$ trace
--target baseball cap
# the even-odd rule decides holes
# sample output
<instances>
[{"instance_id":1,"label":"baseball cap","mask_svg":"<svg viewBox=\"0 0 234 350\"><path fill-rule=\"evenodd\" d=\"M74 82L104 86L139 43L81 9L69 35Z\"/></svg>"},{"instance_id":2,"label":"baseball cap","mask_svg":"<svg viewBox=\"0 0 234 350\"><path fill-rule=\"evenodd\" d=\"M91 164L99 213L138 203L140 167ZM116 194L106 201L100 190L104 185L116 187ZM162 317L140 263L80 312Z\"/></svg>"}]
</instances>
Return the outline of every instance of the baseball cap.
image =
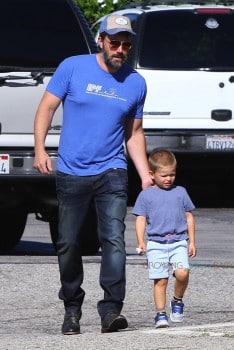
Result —
<instances>
[{"instance_id":1,"label":"baseball cap","mask_svg":"<svg viewBox=\"0 0 234 350\"><path fill-rule=\"evenodd\" d=\"M99 31L100 34L104 33L104 32L109 35L113 35L122 32L128 32L133 35L137 34L132 30L130 19L128 17L119 15L110 15L105 17L101 24Z\"/></svg>"}]
</instances>

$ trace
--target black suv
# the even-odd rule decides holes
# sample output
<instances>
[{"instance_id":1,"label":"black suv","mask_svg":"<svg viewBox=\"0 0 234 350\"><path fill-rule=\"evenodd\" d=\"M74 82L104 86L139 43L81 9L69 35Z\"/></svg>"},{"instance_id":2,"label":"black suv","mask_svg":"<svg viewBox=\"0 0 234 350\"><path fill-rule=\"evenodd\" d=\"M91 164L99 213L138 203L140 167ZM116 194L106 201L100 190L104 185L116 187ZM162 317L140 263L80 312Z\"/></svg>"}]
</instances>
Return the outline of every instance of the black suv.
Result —
<instances>
[{"instance_id":1,"label":"black suv","mask_svg":"<svg viewBox=\"0 0 234 350\"><path fill-rule=\"evenodd\" d=\"M58 65L64 58L72 55L93 53L97 52L97 46L87 22L80 9L73 0L12 0L8 1L0 1L0 11L1 15L0 28L1 35L0 42L1 49L0 56L0 219L1 223L0 238L0 250L11 248L20 240L26 224L28 213L35 213L37 218L49 223L52 239L56 241L57 231L57 206L54 176L42 176L33 168L34 148L33 126L36 110L50 78ZM56 113L46 141L47 148L55 165L62 120L61 107ZM95 220L87 220L86 228L84 226L83 253L95 253L98 249ZM93 236L85 234L91 229L96 232Z\"/></svg>"}]
</instances>

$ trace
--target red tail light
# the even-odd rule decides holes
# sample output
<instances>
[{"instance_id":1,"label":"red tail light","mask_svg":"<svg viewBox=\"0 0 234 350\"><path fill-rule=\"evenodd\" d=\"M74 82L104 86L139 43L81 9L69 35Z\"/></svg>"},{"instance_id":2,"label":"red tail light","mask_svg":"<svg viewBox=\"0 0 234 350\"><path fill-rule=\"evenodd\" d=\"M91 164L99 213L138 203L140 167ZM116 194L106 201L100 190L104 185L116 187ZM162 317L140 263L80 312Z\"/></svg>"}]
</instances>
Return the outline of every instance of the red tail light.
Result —
<instances>
[{"instance_id":1,"label":"red tail light","mask_svg":"<svg viewBox=\"0 0 234 350\"><path fill-rule=\"evenodd\" d=\"M222 8L197 8L196 11L196 13L201 14L228 14L232 13L232 9Z\"/></svg>"}]
</instances>

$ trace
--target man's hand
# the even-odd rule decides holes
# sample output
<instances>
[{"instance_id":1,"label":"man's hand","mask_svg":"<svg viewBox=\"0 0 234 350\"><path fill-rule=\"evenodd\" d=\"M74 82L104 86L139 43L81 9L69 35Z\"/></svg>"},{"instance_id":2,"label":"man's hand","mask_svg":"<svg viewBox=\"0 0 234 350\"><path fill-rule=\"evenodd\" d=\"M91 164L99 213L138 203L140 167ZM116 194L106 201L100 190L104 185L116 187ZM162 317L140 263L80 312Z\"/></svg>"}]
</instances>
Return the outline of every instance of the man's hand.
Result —
<instances>
[{"instance_id":1,"label":"man's hand","mask_svg":"<svg viewBox=\"0 0 234 350\"><path fill-rule=\"evenodd\" d=\"M53 171L52 166L51 160L48 154L44 151L45 152L38 153L35 155L34 162L34 166L40 173L45 174L49 174Z\"/></svg>"},{"instance_id":2,"label":"man's hand","mask_svg":"<svg viewBox=\"0 0 234 350\"><path fill-rule=\"evenodd\" d=\"M147 176L142 179L142 189L145 189L153 185L153 181L150 175Z\"/></svg>"}]
</instances>

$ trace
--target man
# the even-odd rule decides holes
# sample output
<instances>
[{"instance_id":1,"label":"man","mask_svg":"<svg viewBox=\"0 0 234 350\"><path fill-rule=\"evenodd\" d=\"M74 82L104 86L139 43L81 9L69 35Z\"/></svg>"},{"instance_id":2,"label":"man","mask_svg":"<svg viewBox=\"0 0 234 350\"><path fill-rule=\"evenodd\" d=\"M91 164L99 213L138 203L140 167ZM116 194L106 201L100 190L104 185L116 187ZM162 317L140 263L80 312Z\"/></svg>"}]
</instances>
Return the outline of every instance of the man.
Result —
<instances>
[{"instance_id":1,"label":"man","mask_svg":"<svg viewBox=\"0 0 234 350\"><path fill-rule=\"evenodd\" d=\"M92 200L95 204L97 213L99 238L102 251L102 259L100 271L100 284L104 292L104 298L97 303L98 311L101 318L102 332L111 332L129 327L126 318L121 314L125 293L125 263L126 257L124 239L125 226L124 222L127 206L127 165L123 143L125 141L128 152L134 163L142 182L142 188L146 188L151 184L145 146L145 141L142 125L143 106L146 94L146 86L143 78L125 63L134 33L127 17L110 15L101 24L98 42L100 49L99 54L75 56L64 60L60 65L49 83L38 108L35 119L35 155L34 166L43 174L49 174L52 170L51 161L45 149L45 139L54 114L60 103L63 102L63 122L58 153L56 181L59 209L59 235L57 243L57 250L61 283L59 298L64 301L65 314L62 330L62 334L80 334L81 309L85 293L81 287L83 280L83 267L79 244L79 233Z\"/></svg>"}]
</instances>

